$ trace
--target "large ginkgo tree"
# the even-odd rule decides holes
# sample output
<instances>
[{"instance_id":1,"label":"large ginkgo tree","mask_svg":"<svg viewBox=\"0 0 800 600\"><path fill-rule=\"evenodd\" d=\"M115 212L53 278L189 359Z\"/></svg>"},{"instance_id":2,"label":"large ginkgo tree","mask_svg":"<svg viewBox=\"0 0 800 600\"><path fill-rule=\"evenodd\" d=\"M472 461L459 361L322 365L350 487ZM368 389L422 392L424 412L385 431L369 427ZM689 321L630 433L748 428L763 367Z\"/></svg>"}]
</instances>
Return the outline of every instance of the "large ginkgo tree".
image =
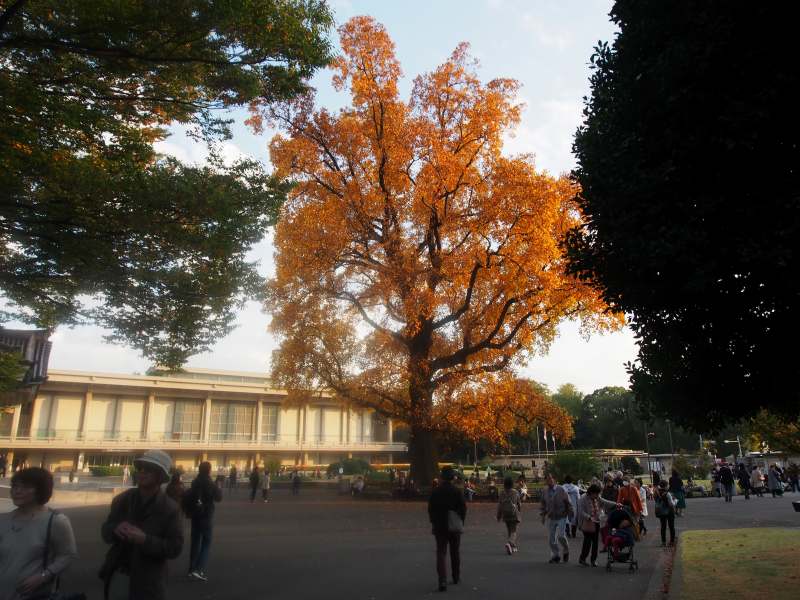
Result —
<instances>
[{"instance_id":1,"label":"large ginkgo tree","mask_svg":"<svg viewBox=\"0 0 800 600\"><path fill-rule=\"evenodd\" d=\"M466 45L460 45L440 67L415 79L409 101L401 100L397 86L402 72L386 29L368 17L357 17L340 28L342 55L335 63L334 85L350 92L352 104L335 114L315 107L312 95L269 111L255 110L250 123L257 129L268 119L284 130L271 141L271 157L277 175L295 182L276 229L276 274L268 286L267 308L273 313L272 329L281 342L273 362L273 377L299 394L317 386L332 389L343 398L409 424L412 475L422 484L430 481L436 470L436 432L471 428L493 421L489 434L510 429L495 417L507 409L530 423L538 420L568 438L572 431L568 415L539 396L522 408L512 368L550 343L562 318L581 318L588 329L616 327L620 322L588 286L566 275L560 245L562 235L581 219L572 200L577 192L569 179L536 171L532 156L503 156L503 135L519 122L521 107L515 101L518 83L507 78L481 83Z\"/></svg>"}]
</instances>

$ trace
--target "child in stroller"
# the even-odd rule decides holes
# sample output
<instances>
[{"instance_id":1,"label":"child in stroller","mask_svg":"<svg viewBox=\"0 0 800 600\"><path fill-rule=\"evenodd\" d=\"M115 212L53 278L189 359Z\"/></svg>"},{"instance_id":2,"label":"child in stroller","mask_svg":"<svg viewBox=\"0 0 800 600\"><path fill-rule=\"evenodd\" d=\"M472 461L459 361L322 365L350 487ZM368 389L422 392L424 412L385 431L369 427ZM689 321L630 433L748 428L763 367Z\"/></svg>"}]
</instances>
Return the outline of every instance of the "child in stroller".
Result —
<instances>
[{"instance_id":1,"label":"child in stroller","mask_svg":"<svg viewBox=\"0 0 800 600\"><path fill-rule=\"evenodd\" d=\"M626 503L625 507L615 509L609 514L607 524L601 531L601 536L607 555L606 571L610 571L613 563L628 563L630 571L638 570L638 562L634 556L634 549L636 533L634 528L635 518L630 511L630 506Z\"/></svg>"}]
</instances>

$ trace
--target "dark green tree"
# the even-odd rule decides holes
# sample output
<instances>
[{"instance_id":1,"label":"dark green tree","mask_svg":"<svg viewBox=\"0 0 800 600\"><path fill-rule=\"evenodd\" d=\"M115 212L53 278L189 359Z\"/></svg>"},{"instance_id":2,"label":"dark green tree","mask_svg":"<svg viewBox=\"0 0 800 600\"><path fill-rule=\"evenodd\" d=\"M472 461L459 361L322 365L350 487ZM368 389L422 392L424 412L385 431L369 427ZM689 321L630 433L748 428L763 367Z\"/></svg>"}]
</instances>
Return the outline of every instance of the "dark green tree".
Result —
<instances>
[{"instance_id":1,"label":"dark green tree","mask_svg":"<svg viewBox=\"0 0 800 600\"><path fill-rule=\"evenodd\" d=\"M796 420L800 407L800 394L783 387L784 374L796 371L793 349L800 337L800 285L797 247L800 236L800 151L796 93L800 80L794 45L797 6L690 1L672 4L656 0L617 0L610 15L620 30L612 45L601 43L592 58L591 95L586 101L585 120L573 144L578 163L575 176L582 190L578 198L586 223L567 240L572 273L595 282L609 305L628 314L639 345L638 363L629 366L633 391L647 410L700 432L756 414L762 406Z\"/></svg>"},{"instance_id":2,"label":"dark green tree","mask_svg":"<svg viewBox=\"0 0 800 600\"><path fill-rule=\"evenodd\" d=\"M152 144L166 137L166 125L183 123L197 139L213 145L230 135L226 109L288 99L306 91L306 80L330 59L329 31L333 17L321 0L66 1L0 0L0 290L9 307L0 320L14 318L44 327L90 321L112 329L112 339L128 343L158 362L174 368L230 330L236 308L261 285L254 265L245 260L246 253L274 221L287 188L268 176L258 162L240 161L230 167L213 160L209 168L190 167L157 157Z\"/></svg>"},{"instance_id":3,"label":"dark green tree","mask_svg":"<svg viewBox=\"0 0 800 600\"><path fill-rule=\"evenodd\" d=\"M560 385L556 392L551 397L552 400L570 413L575 419L580 416L582 407L583 395L574 384L568 383Z\"/></svg>"}]
</instances>

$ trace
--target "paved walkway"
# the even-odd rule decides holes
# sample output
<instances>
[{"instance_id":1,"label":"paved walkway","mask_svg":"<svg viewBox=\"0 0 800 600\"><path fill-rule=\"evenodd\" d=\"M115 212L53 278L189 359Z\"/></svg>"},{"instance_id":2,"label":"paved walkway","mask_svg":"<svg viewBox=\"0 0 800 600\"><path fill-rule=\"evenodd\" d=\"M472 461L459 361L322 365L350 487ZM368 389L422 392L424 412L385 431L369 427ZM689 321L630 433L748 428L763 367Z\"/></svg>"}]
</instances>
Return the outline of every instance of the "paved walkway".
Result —
<instances>
[{"instance_id":1,"label":"paved walkway","mask_svg":"<svg viewBox=\"0 0 800 600\"><path fill-rule=\"evenodd\" d=\"M424 503L397 503L360 501L332 496L293 498L280 490L269 504L250 504L243 493L220 504L208 572L211 581L204 583L185 579L189 541L182 556L171 565L170 600L195 598L229 600L263 598L294 600L331 599L399 600L437 596L433 549ZM656 519L649 517L650 534L636 547L641 570L633 575L621 564L611 573L577 565L581 533L572 543L571 563L549 566L546 531L537 518L536 506L527 505L521 530L519 554L509 557L503 552L504 528L494 520L494 505L471 503L462 544L462 584L449 587L448 596L487 600L502 597L546 597L551 600L585 597L595 600L643 597L661 551ZM689 500L687 516L678 520L678 530L754 526L800 527L800 513L792 512L791 494L781 499L736 499L731 505L715 498ZM76 530L81 558L64 580L64 590L87 590L90 599L101 597L96 571L106 549L99 540L99 528L106 510L94 507L66 509Z\"/></svg>"}]
</instances>

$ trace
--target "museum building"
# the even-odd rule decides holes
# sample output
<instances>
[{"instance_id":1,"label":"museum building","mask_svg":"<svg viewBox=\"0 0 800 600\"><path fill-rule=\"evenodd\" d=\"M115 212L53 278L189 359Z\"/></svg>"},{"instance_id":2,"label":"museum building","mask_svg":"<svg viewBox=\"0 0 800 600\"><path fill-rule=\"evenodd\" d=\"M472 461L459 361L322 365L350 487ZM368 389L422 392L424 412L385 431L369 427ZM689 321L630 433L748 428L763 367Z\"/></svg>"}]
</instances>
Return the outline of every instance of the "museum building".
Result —
<instances>
[{"instance_id":1,"label":"museum building","mask_svg":"<svg viewBox=\"0 0 800 600\"><path fill-rule=\"evenodd\" d=\"M190 470L206 459L213 467L237 465L239 469L277 461L286 466L314 469L345 458L361 458L373 464L386 464L407 450L407 444L393 441L393 423L371 411L347 405L327 394L317 394L302 406L287 400L287 391L273 388L264 374L198 369L154 375L127 375L49 369L46 381L39 386L33 401L0 408L0 452L13 464L41 465L53 471L85 470L92 466L130 464L135 456L151 447L166 450L177 465Z\"/></svg>"}]
</instances>

